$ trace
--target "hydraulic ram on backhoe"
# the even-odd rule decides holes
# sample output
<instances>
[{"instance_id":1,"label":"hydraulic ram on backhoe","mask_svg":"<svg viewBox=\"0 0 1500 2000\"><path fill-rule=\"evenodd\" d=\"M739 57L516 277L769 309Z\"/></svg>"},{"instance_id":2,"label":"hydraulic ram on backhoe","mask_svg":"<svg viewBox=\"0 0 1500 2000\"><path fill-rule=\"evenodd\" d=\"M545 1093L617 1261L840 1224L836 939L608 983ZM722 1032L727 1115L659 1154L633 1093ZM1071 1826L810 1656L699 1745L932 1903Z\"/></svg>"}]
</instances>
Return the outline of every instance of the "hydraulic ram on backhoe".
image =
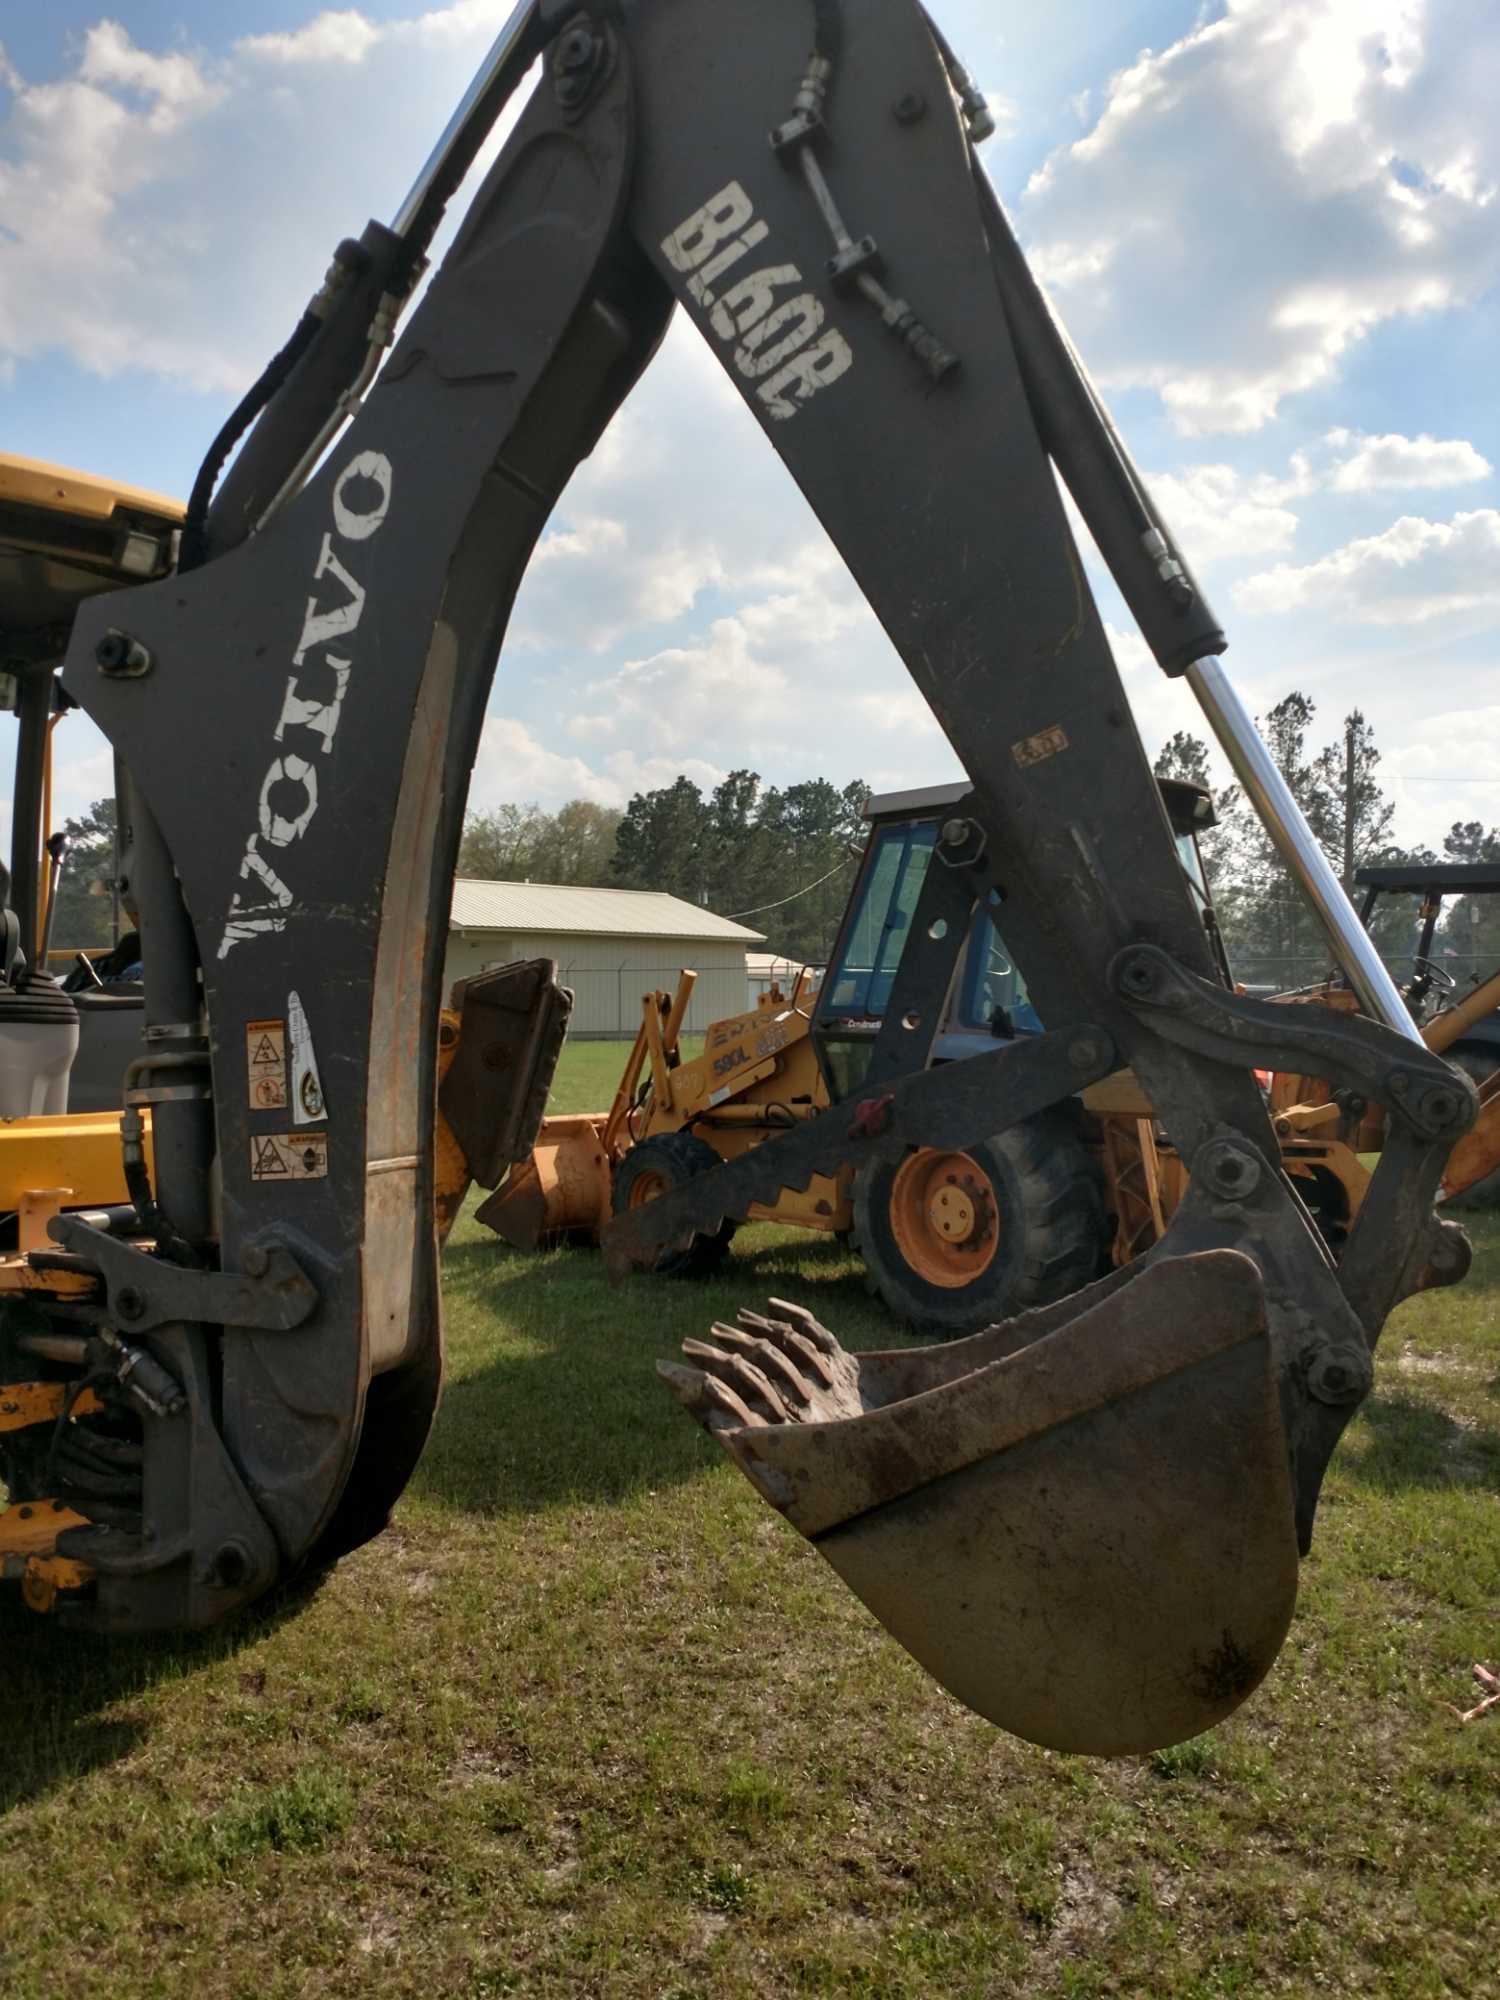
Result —
<instances>
[{"instance_id":1,"label":"hydraulic ram on backhoe","mask_svg":"<svg viewBox=\"0 0 1500 2000\"><path fill-rule=\"evenodd\" d=\"M1224 639L1032 284L964 128L976 100L915 0L623 0L594 7L522 6L396 225L346 246L297 335L240 413L255 425L216 496L227 428L189 508L181 573L79 612L64 680L120 750L146 966L148 1045L192 1062L138 1079L153 1112L157 1204L179 1262L57 1225L102 1327L132 1321L182 1394L175 1413L141 1416L141 1530L76 1529L61 1542L96 1578L77 1615L112 1625L201 1624L379 1529L424 1443L442 1371L432 1218L433 1069L444 924L469 770L513 593L555 500L684 306L820 516L971 776L975 805L940 857L965 901L1003 897L1005 934L1049 1032L952 1071L900 1075L841 1147L899 1151L921 1118L988 1135L1128 1063L1190 1169L1193 1187L1154 1254L1065 1304L946 1349L857 1359L791 1309L699 1345L672 1384L751 1477L925 1665L984 1715L1043 1742L1096 1752L1141 1749L1198 1731L1242 1701L1276 1657L1328 1457L1371 1382L1371 1347L1390 1308L1416 1285L1462 1274L1463 1242L1431 1215L1440 1166L1474 1110L1470 1086L1408 1036L1395 994L1263 761L1216 662ZM1371 1019L1262 1007L1220 987L1053 478L1051 454L1164 668L1191 676L1319 903ZM1256 1067L1319 1073L1389 1109L1387 1150L1337 1271L1281 1173ZM541 79L409 325L374 374L448 196L529 64ZM298 1122L247 1093L247 1029L290 1019L293 994L321 1083L316 1118ZM917 952L896 1034L931 1034L933 969ZM795 1137L815 1157L831 1140L810 1121Z\"/></svg>"}]
</instances>

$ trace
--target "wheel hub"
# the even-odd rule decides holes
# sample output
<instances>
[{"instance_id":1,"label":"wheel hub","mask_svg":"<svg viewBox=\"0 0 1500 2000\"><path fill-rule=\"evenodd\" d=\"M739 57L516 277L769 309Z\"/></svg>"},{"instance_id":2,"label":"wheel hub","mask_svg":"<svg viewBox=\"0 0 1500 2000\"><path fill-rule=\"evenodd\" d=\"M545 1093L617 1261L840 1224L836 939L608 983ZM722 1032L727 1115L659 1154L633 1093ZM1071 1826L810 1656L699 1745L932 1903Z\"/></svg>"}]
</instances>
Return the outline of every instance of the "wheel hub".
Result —
<instances>
[{"instance_id":1,"label":"wheel hub","mask_svg":"<svg viewBox=\"0 0 1500 2000\"><path fill-rule=\"evenodd\" d=\"M930 1203L928 1213L931 1225L944 1240L958 1247L969 1246L980 1226L979 1208L969 1189L953 1180L940 1187Z\"/></svg>"},{"instance_id":2,"label":"wheel hub","mask_svg":"<svg viewBox=\"0 0 1500 2000\"><path fill-rule=\"evenodd\" d=\"M904 1161L893 1182L890 1201L890 1224L903 1258L917 1277L941 1289L960 1289L975 1281L993 1262L1000 1243L999 1209L989 1175L971 1155L920 1149Z\"/></svg>"}]
</instances>

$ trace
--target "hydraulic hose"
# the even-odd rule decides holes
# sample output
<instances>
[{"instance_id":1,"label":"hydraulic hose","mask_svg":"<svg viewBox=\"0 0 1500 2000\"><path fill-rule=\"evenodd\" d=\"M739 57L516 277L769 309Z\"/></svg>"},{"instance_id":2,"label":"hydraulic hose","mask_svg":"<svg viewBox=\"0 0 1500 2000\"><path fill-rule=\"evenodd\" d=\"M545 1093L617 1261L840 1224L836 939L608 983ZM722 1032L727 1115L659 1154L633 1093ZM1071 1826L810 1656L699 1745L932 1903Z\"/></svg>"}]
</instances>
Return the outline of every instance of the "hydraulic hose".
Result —
<instances>
[{"instance_id":1,"label":"hydraulic hose","mask_svg":"<svg viewBox=\"0 0 1500 2000\"><path fill-rule=\"evenodd\" d=\"M322 323L322 317L310 308L302 316L289 340L268 364L218 432L202 464L193 486L182 533L178 565L179 574L199 568L208 559L207 524L214 493L223 468L240 439L277 393L314 340Z\"/></svg>"}]
</instances>

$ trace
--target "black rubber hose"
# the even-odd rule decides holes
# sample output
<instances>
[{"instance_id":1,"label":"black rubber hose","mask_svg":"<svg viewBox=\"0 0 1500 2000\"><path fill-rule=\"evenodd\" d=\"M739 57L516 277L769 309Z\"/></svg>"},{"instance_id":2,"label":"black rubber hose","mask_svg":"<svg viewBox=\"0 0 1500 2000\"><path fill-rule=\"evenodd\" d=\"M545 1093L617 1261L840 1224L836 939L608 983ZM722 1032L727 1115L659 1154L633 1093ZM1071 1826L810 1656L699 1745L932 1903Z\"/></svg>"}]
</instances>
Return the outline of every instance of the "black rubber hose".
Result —
<instances>
[{"instance_id":1,"label":"black rubber hose","mask_svg":"<svg viewBox=\"0 0 1500 2000\"><path fill-rule=\"evenodd\" d=\"M312 343L323 321L309 310L303 314L290 339L272 359L221 428L202 463L193 487L182 532L178 568L184 574L201 566L207 559L207 520L214 493L224 466L236 445L278 391Z\"/></svg>"}]
</instances>

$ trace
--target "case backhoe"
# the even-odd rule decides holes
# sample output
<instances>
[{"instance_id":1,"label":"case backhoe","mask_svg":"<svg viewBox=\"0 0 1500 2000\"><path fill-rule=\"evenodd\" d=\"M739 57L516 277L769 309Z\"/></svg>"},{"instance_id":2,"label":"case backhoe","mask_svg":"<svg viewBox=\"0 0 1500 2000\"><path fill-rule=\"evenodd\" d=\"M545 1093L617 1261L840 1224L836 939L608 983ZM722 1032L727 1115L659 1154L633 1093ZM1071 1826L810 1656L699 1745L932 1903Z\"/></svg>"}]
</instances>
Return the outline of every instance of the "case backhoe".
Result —
<instances>
[{"instance_id":1,"label":"case backhoe","mask_svg":"<svg viewBox=\"0 0 1500 2000\"><path fill-rule=\"evenodd\" d=\"M523 0L395 220L342 247L309 312L214 443L188 506L175 571L76 608L61 683L116 747L125 859L143 937L145 1053L129 1074L123 1144L135 1233L65 1210L24 1255L25 1306L6 1304L7 1401L46 1417L7 1431L7 1476L69 1618L102 1629L203 1625L379 1531L425 1443L442 1375L433 1184L436 1055L444 929L467 781L514 590L561 489L652 357L675 307L687 311L821 518L969 773L973 804L945 825L862 1096L727 1169L729 1213L758 1198L762 1158L786 1180L1005 1130L1130 1066L1192 1180L1154 1251L1073 1298L946 1347L858 1357L790 1306L695 1343L669 1386L907 1648L962 1699L1009 1730L1073 1751L1131 1752L1197 1733L1236 1707L1270 1668L1288 1627L1326 1463L1371 1383L1371 1349L1392 1306L1418 1286L1462 1276L1467 1246L1432 1210L1443 1162L1475 1111L1472 1085L1424 1047L1221 670L1224 636L1032 278L975 153L985 104L916 0L617 0L589 8ZM1325 923L1363 1011L1272 1007L1226 990L1216 973L1052 474L1055 464L1164 671L1187 679ZM1317 1074L1387 1109L1388 1142L1337 1267L1286 1177L1255 1069ZM948 927L991 896L1046 1031L945 1068L912 1067L902 1045L932 1031L945 987ZM532 64L539 80L441 265L397 332L446 204ZM280 1036L297 1077L284 1105L257 1096L256 1068Z\"/></svg>"}]
</instances>

